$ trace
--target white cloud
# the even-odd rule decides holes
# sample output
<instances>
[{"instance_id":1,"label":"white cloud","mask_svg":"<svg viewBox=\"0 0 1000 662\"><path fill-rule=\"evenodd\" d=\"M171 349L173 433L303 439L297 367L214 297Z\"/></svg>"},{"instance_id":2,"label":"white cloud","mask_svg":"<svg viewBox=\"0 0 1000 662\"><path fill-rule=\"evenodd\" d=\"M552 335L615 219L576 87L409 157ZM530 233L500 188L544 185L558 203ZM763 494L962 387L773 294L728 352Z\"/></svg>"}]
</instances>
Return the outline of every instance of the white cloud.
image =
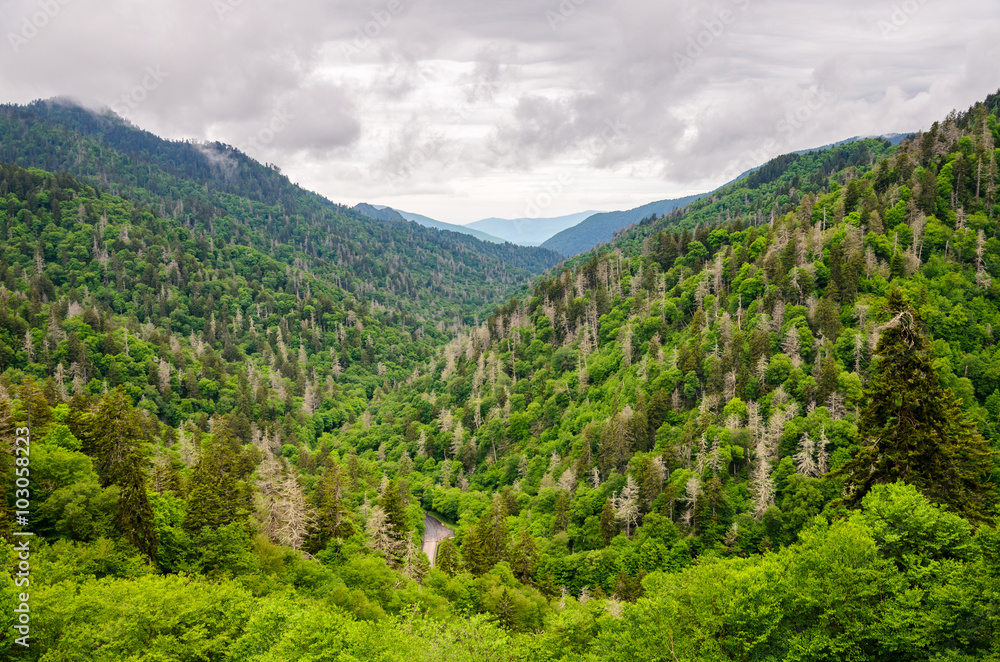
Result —
<instances>
[{"instance_id":1,"label":"white cloud","mask_svg":"<svg viewBox=\"0 0 1000 662\"><path fill-rule=\"evenodd\" d=\"M171 3L107 0L98 12L80 0L55 0L58 10L37 20L40 5L32 0L6 0L0 23L0 93L11 102L66 94L97 104L118 101L132 121L164 136L225 141L281 166L292 178L338 201L383 203L461 223L492 215L518 217L550 182L568 181L546 210L551 216L591 208L620 208L715 187L767 155L824 144L855 135L925 128L953 108L964 108L1000 87L998 32L1000 18L990 0L964 2L828 0L806 3L785 0L517 0L476 4L461 0L368 0L364 2L305 0L288 7L244 0L181 0ZM154 85L145 85L150 67L165 73Z\"/></svg>"}]
</instances>

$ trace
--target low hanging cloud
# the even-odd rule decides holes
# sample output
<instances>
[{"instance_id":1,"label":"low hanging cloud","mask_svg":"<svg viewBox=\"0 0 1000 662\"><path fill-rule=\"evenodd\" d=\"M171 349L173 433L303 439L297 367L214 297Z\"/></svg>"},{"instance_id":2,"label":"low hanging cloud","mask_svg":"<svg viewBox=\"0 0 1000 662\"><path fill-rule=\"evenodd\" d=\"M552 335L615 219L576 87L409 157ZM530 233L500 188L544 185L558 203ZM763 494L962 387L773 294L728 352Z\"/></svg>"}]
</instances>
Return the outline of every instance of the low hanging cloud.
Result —
<instances>
[{"instance_id":1,"label":"low hanging cloud","mask_svg":"<svg viewBox=\"0 0 1000 662\"><path fill-rule=\"evenodd\" d=\"M275 162L299 181L338 201L371 200L460 221L493 215L519 215L540 181L570 181L552 213L618 207L713 187L775 155L856 136L917 129L1000 88L998 33L1000 18L991 0L947 4L928 0L822 0L806 4L784 0L513 0L501 3L470 3L464 0L304 0L289 7L247 0L186 0L157 4L107 0L99 13L82 0L7 0L0 22L0 93L6 102L69 95L93 107L109 105L138 125L168 137L227 142L263 161Z\"/></svg>"}]
</instances>

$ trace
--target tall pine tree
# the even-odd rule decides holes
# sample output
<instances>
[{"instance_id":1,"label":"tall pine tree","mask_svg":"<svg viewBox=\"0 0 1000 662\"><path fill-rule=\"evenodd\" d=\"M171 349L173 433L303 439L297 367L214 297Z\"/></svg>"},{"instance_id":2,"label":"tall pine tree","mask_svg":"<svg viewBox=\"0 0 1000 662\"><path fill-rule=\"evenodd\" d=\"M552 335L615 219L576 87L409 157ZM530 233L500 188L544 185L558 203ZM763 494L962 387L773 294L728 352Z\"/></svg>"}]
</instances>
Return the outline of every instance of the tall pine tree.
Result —
<instances>
[{"instance_id":1,"label":"tall pine tree","mask_svg":"<svg viewBox=\"0 0 1000 662\"><path fill-rule=\"evenodd\" d=\"M215 421L212 437L203 448L192 474L192 487L188 499L188 508L183 528L192 533L197 533L205 526L214 529L236 521L246 521L252 511L251 489L248 480L256 463L252 454L244 449L230 428L228 416Z\"/></svg>"},{"instance_id":2,"label":"tall pine tree","mask_svg":"<svg viewBox=\"0 0 1000 662\"><path fill-rule=\"evenodd\" d=\"M394 556L399 560L405 552L409 533L409 527L406 514L406 507L400 494L397 482L393 480L388 482L380 500L382 509L385 513L387 524L389 528L389 536L393 541Z\"/></svg>"},{"instance_id":3,"label":"tall pine tree","mask_svg":"<svg viewBox=\"0 0 1000 662\"><path fill-rule=\"evenodd\" d=\"M603 507L600 518L600 530L602 539L604 546L607 546L611 541L619 532L619 528L617 522L617 517L612 498L607 498Z\"/></svg>"},{"instance_id":4,"label":"tall pine tree","mask_svg":"<svg viewBox=\"0 0 1000 662\"><path fill-rule=\"evenodd\" d=\"M482 575L489 571L495 564L508 559L508 528L506 520L507 513L499 494L495 494L489 510L483 515L463 542L462 549L465 565L473 574Z\"/></svg>"},{"instance_id":5,"label":"tall pine tree","mask_svg":"<svg viewBox=\"0 0 1000 662\"><path fill-rule=\"evenodd\" d=\"M451 576L458 574L461 570L461 559L453 538L448 537L439 542L437 548L434 561L435 567L441 571Z\"/></svg>"},{"instance_id":6,"label":"tall pine tree","mask_svg":"<svg viewBox=\"0 0 1000 662\"><path fill-rule=\"evenodd\" d=\"M527 529L522 529L510 555L511 570L518 579L525 583L530 582L537 569L539 558L539 549L537 543Z\"/></svg>"},{"instance_id":7,"label":"tall pine tree","mask_svg":"<svg viewBox=\"0 0 1000 662\"><path fill-rule=\"evenodd\" d=\"M974 425L962 411L960 400L947 388L943 387L932 365L932 352L920 329L921 318L896 287L889 296L888 311L893 317L884 326L877 346L873 377L866 391L868 402L862 411L858 431L863 446L856 456L833 474L844 478L845 492L842 503L855 508L874 485L902 480L915 486L928 498L973 521L990 520L991 504L995 502L996 488L987 481L993 465L993 453Z\"/></svg>"},{"instance_id":8,"label":"tall pine tree","mask_svg":"<svg viewBox=\"0 0 1000 662\"><path fill-rule=\"evenodd\" d=\"M355 532L346 498L346 481L340 465L332 459L327 459L326 468L318 488L318 514L317 531L319 539L321 545L333 539L341 539L350 537Z\"/></svg>"},{"instance_id":9,"label":"tall pine tree","mask_svg":"<svg viewBox=\"0 0 1000 662\"><path fill-rule=\"evenodd\" d=\"M105 395L90 416L85 418L83 446L94 458L102 487L113 485L119 486L119 501L115 516L115 524L129 542L151 559L155 559L158 543L153 512L147 496L146 483L147 455L140 416L121 386Z\"/></svg>"}]
</instances>

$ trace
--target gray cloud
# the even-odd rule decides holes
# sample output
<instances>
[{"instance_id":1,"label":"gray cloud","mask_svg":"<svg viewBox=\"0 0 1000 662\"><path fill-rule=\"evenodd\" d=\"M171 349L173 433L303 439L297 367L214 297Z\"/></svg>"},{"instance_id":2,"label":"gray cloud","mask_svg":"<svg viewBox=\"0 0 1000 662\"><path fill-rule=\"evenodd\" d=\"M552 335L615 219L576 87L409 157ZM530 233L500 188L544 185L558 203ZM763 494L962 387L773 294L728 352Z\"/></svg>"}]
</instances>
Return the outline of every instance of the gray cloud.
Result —
<instances>
[{"instance_id":1,"label":"gray cloud","mask_svg":"<svg viewBox=\"0 0 1000 662\"><path fill-rule=\"evenodd\" d=\"M67 94L93 105L109 104L141 126L168 137L221 140L281 166L295 178L337 200L383 202L460 222L491 215L518 216L539 183L564 176L572 180L551 211L565 214L583 208L613 208L712 187L777 153L824 144L859 134L917 129L1000 88L998 32L1000 19L991 0L971 0L958 4L913 0L907 2L754 0L512 0L484 4L458 0L306 0L284 7L252 0L182 0L160 4L103 0L100 13L84 0L1 0L0 93L10 102Z\"/></svg>"}]
</instances>

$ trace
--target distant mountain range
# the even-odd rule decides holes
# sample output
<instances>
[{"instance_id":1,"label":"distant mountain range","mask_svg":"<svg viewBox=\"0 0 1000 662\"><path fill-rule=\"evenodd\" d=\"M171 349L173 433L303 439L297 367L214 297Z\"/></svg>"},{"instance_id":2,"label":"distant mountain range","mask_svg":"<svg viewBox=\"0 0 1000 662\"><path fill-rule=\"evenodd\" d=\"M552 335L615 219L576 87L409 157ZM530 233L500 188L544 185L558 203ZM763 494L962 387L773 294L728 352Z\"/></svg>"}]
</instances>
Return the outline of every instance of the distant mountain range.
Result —
<instances>
[{"instance_id":1,"label":"distant mountain range","mask_svg":"<svg viewBox=\"0 0 1000 662\"><path fill-rule=\"evenodd\" d=\"M441 222L419 214L414 214L398 210L382 205L372 205L368 203L360 203L354 206L354 210L368 217L384 221L414 222L422 226L469 235L484 241L500 244L506 243L505 239L459 225Z\"/></svg>"},{"instance_id":2,"label":"distant mountain range","mask_svg":"<svg viewBox=\"0 0 1000 662\"><path fill-rule=\"evenodd\" d=\"M601 243L609 242L619 230L651 216L662 216L676 209L681 208L710 194L704 193L682 198L654 202L626 211L619 211L594 214L582 222L555 235L540 245L544 247L569 257L589 250Z\"/></svg>"},{"instance_id":3,"label":"distant mountain range","mask_svg":"<svg viewBox=\"0 0 1000 662\"><path fill-rule=\"evenodd\" d=\"M354 209L367 216L381 220L409 220L424 226L466 234L495 243L508 242L524 246L542 246L568 258L590 250L599 244L611 241L617 232L646 218L663 216L711 194L707 192L690 196L653 202L625 211L597 212L592 210L558 217L505 219L493 217L462 225L446 223L421 215L393 209L389 207L364 203L356 205ZM911 133L891 133L878 136L857 136L819 147L796 151L789 154L803 155L874 138L885 140L896 146ZM733 184L763 167L764 163L746 171L720 188Z\"/></svg>"},{"instance_id":4,"label":"distant mountain range","mask_svg":"<svg viewBox=\"0 0 1000 662\"><path fill-rule=\"evenodd\" d=\"M517 245L536 247L556 234L578 224L598 212L591 210L564 216L548 218L528 218L506 219L493 217L462 225L443 222L423 215L392 208L384 205L374 205L367 203L360 203L353 208L366 216L380 220L402 220L411 221L427 227L461 233L476 237L482 240L497 243L509 242Z\"/></svg>"},{"instance_id":5,"label":"distant mountain range","mask_svg":"<svg viewBox=\"0 0 1000 662\"><path fill-rule=\"evenodd\" d=\"M473 228L501 237L513 243L528 246L538 246L560 232L575 226L591 216L600 212L592 210L563 216L548 218L529 218L505 219L493 217L469 223L466 227Z\"/></svg>"}]
</instances>

